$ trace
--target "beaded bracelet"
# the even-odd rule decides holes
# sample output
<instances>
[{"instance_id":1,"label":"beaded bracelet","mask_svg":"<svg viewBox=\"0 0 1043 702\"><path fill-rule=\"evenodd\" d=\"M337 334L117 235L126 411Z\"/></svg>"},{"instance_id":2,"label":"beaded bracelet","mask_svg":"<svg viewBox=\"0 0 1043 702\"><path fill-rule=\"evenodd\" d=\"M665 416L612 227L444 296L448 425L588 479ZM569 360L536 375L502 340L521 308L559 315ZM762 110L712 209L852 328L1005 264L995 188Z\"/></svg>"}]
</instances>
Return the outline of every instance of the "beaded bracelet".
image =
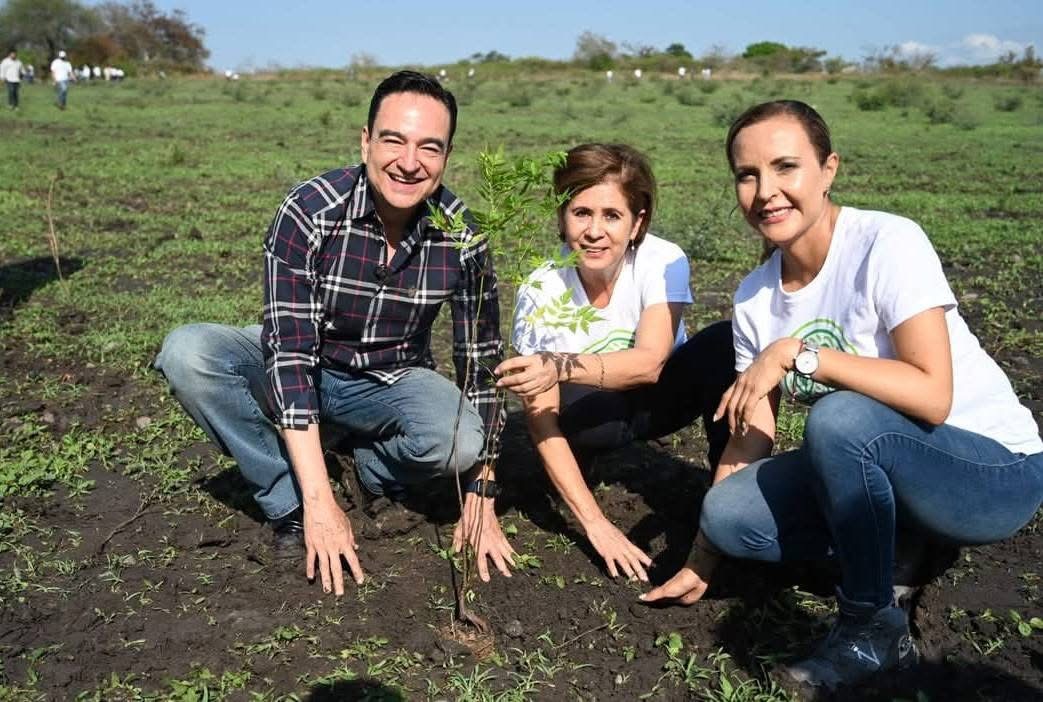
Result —
<instances>
[{"instance_id":1,"label":"beaded bracelet","mask_svg":"<svg viewBox=\"0 0 1043 702\"><path fill-rule=\"evenodd\" d=\"M597 385L598 390L604 390L604 382L605 372L603 359L601 358L600 354L595 354L595 357L598 359L600 368L600 374L599 381Z\"/></svg>"}]
</instances>

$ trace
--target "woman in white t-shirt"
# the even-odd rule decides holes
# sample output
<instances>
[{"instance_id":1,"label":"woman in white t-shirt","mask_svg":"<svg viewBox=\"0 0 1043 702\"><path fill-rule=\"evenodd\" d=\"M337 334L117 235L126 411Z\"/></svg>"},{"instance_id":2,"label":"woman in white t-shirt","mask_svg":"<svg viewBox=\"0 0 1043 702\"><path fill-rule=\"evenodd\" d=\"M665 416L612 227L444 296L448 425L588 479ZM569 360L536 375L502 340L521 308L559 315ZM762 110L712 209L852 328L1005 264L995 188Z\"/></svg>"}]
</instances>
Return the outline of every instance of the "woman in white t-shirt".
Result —
<instances>
[{"instance_id":1,"label":"woman in white t-shirt","mask_svg":"<svg viewBox=\"0 0 1043 702\"><path fill-rule=\"evenodd\" d=\"M809 658L788 667L789 675L802 682L829 687L853 683L880 670L909 666L918 660L905 613L893 599L896 523L904 536L935 544L979 544L1007 538L1032 519L1043 499L1043 445L1031 413L1020 404L1004 374L967 329L931 244L918 224L896 215L837 206L828 195L839 164L825 122L810 106L796 101L776 101L752 107L732 124L726 144L740 209L774 252L740 284L735 300L733 325L737 379L723 397L717 414L725 416L733 433L704 502L693 557L671 580L641 597L646 601L672 599L688 605L702 597L721 551L733 557L772 561L835 558L840 568L839 615L830 633ZM783 394L812 405L800 449L771 456L779 399Z\"/></svg>"},{"instance_id":2,"label":"woman in white t-shirt","mask_svg":"<svg viewBox=\"0 0 1043 702\"><path fill-rule=\"evenodd\" d=\"M728 440L727 424L712 418L722 393L734 379L731 324L723 321L687 338L681 313L691 301L688 260L680 247L647 233L654 209L655 181L646 157L627 145L587 144L573 148L554 175L555 192L571 194L558 210L563 255L578 252L576 267L547 264L533 272L519 291L514 319L513 346L520 356L504 361L496 370L500 386L515 392L523 399L529 431L548 474L614 578L619 572L646 582L650 558L602 514L579 467L589 454L620 447L636 439L656 438L674 432L702 415L707 432L710 462L716 464ZM590 305L597 318L576 324L575 312Z\"/></svg>"}]
</instances>

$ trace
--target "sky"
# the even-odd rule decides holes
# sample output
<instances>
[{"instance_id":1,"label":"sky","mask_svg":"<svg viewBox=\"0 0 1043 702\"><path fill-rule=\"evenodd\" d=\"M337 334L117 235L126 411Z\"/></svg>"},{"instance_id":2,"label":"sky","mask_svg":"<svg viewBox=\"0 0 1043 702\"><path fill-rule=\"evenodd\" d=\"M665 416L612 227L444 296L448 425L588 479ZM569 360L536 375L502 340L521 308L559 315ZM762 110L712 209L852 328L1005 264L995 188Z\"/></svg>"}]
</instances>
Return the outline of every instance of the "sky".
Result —
<instances>
[{"instance_id":1,"label":"sky","mask_svg":"<svg viewBox=\"0 0 1043 702\"><path fill-rule=\"evenodd\" d=\"M385 66L448 64L492 49L514 58L533 55L557 60L571 58L579 34L588 30L618 43L660 48L679 41L696 57L716 46L735 54L757 41L776 41L787 45L814 47L855 62L885 47L898 46L909 52L934 52L940 66L991 62L1009 50L1019 54L1031 43L1043 54L1043 2L1039 0L839 0L823 1L799 0L703 2L674 0L441 0L295 0L280 3L239 0L154 0L156 6L167 11L180 9L205 30L212 69L245 71L275 67L346 67L354 54L367 54Z\"/></svg>"}]
</instances>

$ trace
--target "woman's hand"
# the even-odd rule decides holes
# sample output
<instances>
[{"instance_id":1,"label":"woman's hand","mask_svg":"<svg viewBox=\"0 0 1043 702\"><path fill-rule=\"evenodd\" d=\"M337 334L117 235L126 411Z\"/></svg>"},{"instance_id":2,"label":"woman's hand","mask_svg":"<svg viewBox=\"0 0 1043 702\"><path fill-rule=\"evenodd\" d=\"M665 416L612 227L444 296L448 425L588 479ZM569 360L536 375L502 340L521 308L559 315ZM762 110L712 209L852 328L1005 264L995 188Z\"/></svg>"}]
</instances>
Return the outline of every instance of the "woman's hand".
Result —
<instances>
[{"instance_id":1,"label":"woman's hand","mask_svg":"<svg viewBox=\"0 0 1043 702\"><path fill-rule=\"evenodd\" d=\"M502 362L493 371L498 376L497 387L508 390L526 399L531 399L545 392L559 382L559 357L563 355L549 352L542 352L535 354L515 357Z\"/></svg>"},{"instance_id":2,"label":"woman's hand","mask_svg":"<svg viewBox=\"0 0 1043 702\"><path fill-rule=\"evenodd\" d=\"M607 519L602 517L585 526L587 538L598 553L605 561L609 575L615 579L621 570L630 579L638 579L644 582L648 581L646 570L652 563L651 558L634 544L616 527Z\"/></svg>"},{"instance_id":3,"label":"woman's hand","mask_svg":"<svg viewBox=\"0 0 1043 702\"><path fill-rule=\"evenodd\" d=\"M741 436L745 435L753 419L755 409L760 401L776 388L792 366L794 358L800 349L801 339L787 337L774 342L764 349L744 372L740 373L734 382L724 393L714 416L714 422L723 416L727 417L731 433Z\"/></svg>"},{"instance_id":4,"label":"woman's hand","mask_svg":"<svg viewBox=\"0 0 1043 702\"><path fill-rule=\"evenodd\" d=\"M666 601L687 606L700 600L708 589L709 583L702 578L690 566L685 566L666 582L644 594L639 595L640 600L647 603Z\"/></svg>"}]
</instances>

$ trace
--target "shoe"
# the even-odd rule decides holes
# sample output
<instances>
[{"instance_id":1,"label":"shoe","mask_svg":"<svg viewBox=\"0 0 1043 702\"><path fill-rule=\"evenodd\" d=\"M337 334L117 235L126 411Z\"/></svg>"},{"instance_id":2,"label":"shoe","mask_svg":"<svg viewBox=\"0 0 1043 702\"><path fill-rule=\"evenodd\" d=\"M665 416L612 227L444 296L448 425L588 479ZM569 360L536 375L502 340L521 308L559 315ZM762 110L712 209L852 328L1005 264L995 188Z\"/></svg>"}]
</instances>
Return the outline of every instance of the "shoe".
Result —
<instances>
[{"instance_id":1,"label":"shoe","mask_svg":"<svg viewBox=\"0 0 1043 702\"><path fill-rule=\"evenodd\" d=\"M272 520L269 523L273 532L273 549L280 555L297 555L304 547L303 509L299 507L281 518Z\"/></svg>"},{"instance_id":2,"label":"shoe","mask_svg":"<svg viewBox=\"0 0 1043 702\"><path fill-rule=\"evenodd\" d=\"M898 607L887 607L878 611L867 621L841 615L825 639L809 658L786 667L787 672L795 681L834 690L837 686L853 684L881 671L911 667L919 661L919 655L910 633L906 613Z\"/></svg>"}]
</instances>

